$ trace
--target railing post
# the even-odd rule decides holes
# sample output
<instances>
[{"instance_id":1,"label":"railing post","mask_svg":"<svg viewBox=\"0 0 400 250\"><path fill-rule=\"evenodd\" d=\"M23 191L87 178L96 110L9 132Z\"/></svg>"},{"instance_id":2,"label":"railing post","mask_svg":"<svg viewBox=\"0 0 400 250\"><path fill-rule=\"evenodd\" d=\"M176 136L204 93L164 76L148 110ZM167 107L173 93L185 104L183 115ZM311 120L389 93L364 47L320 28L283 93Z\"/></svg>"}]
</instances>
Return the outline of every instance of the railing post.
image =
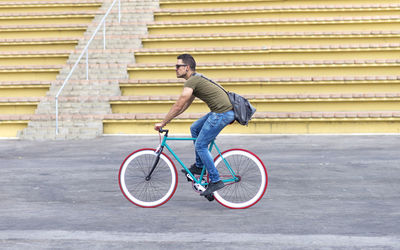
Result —
<instances>
[{"instance_id":1,"label":"railing post","mask_svg":"<svg viewBox=\"0 0 400 250\"><path fill-rule=\"evenodd\" d=\"M106 21L104 21L103 28L103 50L107 49L106 48Z\"/></svg>"},{"instance_id":2,"label":"railing post","mask_svg":"<svg viewBox=\"0 0 400 250\"><path fill-rule=\"evenodd\" d=\"M88 49L86 52L86 80L89 80L89 73L88 58Z\"/></svg>"},{"instance_id":3,"label":"railing post","mask_svg":"<svg viewBox=\"0 0 400 250\"><path fill-rule=\"evenodd\" d=\"M120 24L121 20L121 5L120 0L118 0L118 21Z\"/></svg>"},{"instance_id":4,"label":"railing post","mask_svg":"<svg viewBox=\"0 0 400 250\"><path fill-rule=\"evenodd\" d=\"M58 121L59 121L58 118L58 96L56 96L55 99L55 105L56 121L56 134L57 136L59 132L59 128Z\"/></svg>"}]
</instances>

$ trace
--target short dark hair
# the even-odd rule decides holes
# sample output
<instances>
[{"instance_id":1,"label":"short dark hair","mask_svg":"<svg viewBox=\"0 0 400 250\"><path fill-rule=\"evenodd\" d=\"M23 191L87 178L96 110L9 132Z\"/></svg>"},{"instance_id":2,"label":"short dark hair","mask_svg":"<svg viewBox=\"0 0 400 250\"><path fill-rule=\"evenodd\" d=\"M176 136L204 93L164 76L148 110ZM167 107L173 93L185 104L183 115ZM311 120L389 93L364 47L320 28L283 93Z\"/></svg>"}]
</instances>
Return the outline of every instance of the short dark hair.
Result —
<instances>
[{"instance_id":1,"label":"short dark hair","mask_svg":"<svg viewBox=\"0 0 400 250\"><path fill-rule=\"evenodd\" d=\"M182 54L178 56L177 59L181 59L182 60L184 64L188 65L191 69L193 71L197 70L196 69L196 63L193 57L189 54Z\"/></svg>"}]
</instances>

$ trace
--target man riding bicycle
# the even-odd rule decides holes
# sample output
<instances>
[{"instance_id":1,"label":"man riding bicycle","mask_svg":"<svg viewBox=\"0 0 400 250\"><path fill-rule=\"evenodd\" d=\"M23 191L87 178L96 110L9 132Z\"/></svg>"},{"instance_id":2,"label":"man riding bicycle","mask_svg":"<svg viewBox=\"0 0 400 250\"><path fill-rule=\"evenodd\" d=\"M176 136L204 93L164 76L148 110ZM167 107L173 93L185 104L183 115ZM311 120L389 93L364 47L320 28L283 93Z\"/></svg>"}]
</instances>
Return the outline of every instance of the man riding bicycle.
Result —
<instances>
[{"instance_id":1,"label":"man riding bicycle","mask_svg":"<svg viewBox=\"0 0 400 250\"><path fill-rule=\"evenodd\" d=\"M234 114L232 105L226 93L219 87L214 84L208 79L202 75L195 72L196 68L196 63L193 57L188 54L182 54L177 57L176 72L177 78L183 78L186 80L181 94L176 102L171 108L161 123L156 123L154 129L158 131L183 112L188 108L196 97L205 102L210 109L210 112L193 123L190 128L192 137L197 138L195 142L195 146L196 162L188 169L194 174L200 175L203 167L208 171L210 179L210 183L205 191L199 195L207 196L224 187L224 183L220 179L219 173L214 164L212 156L207 147L211 142L222 130L226 126L234 121Z\"/></svg>"}]
</instances>

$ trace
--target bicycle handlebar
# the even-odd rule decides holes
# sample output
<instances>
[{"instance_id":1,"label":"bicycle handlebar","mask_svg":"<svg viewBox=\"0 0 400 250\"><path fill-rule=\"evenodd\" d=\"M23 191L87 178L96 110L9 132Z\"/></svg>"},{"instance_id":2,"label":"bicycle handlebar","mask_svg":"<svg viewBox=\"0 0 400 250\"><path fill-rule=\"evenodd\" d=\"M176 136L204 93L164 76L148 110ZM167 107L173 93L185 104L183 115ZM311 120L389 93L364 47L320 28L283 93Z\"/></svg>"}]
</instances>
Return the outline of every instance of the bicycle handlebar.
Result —
<instances>
[{"instance_id":1,"label":"bicycle handlebar","mask_svg":"<svg viewBox=\"0 0 400 250\"><path fill-rule=\"evenodd\" d=\"M165 130L161 128L159 131L159 133L166 133L166 137L167 136L169 131L170 130L166 129Z\"/></svg>"}]
</instances>

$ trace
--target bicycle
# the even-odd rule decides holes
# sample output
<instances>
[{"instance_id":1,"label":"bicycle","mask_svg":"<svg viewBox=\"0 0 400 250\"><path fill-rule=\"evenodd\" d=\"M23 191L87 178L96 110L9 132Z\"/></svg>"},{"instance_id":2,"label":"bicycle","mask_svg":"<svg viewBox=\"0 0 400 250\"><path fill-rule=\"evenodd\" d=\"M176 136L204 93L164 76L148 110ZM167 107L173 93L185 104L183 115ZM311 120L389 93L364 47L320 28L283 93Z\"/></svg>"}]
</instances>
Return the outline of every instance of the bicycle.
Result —
<instances>
[{"instance_id":1,"label":"bicycle","mask_svg":"<svg viewBox=\"0 0 400 250\"><path fill-rule=\"evenodd\" d=\"M184 138L168 137L168 130L160 130L160 143L157 149L147 148L140 149L127 156L121 165L119 172L119 186L124 196L132 203L140 207L151 208L161 206L171 199L177 189L178 175L174 162L163 151L166 147L170 153L183 168L182 172L186 173L187 180L192 183L193 189L197 192L203 192L207 187L210 178L205 174L206 170L203 168L202 173L197 177L193 174L190 171L168 144L167 141L195 141L197 138ZM257 155L247 150L237 148L231 149L221 152L214 140L209 147L210 153L214 147L218 153L214 160L215 165L219 171L221 180L225 183L225 187L206 197L209 201L215 200L225 207L235 209L242 209L250 207L254 205L262 198L266 191L268 183L268 178L266 167ZM165 135L161 140L161 134Z\"/></svg>"}]
</instances>

